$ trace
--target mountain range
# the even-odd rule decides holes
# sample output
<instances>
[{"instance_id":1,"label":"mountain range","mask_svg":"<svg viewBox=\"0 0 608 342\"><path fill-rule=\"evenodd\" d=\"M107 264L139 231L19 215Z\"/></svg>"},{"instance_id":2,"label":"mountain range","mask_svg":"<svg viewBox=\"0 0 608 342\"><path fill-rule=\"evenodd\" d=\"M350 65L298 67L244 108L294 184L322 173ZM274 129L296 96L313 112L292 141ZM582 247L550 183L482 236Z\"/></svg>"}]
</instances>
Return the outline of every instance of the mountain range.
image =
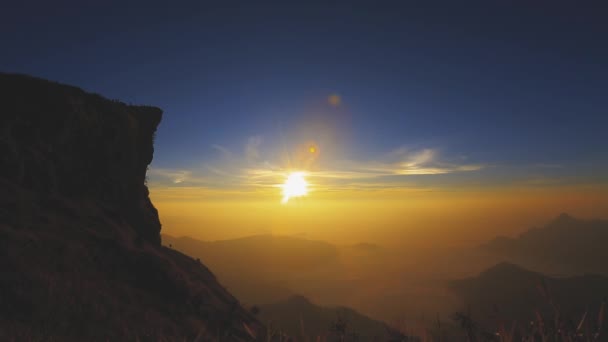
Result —
<instances>
[{"instance_id":1,"label":"mountain range","mask_svg":"<svg viewBox=\"0 0 608 342\"><path fill-rule=\"evenodd\" d=\"M502 262L482 272L476 276L452 281L449 286L460 296L467 307L481 321L490 321L500 319L506 319L523 321L535 319L536 313L553 316L557 310L560 316L567 317L573 320L579 320L586 311L597 313L608 294L608 277L596 275L588 275L565 277L549 277L537 272L530 271L514 264Z\"/></svg>"},{"instance_id":2,"label":"mountain range","mask_svg":"<svg viewBox=\"0 0 608 342\"><path fill-rule=\"evenodd\" d=\"M384 323L370 318L346 307L328 307L316 305L303 296L295 295L280 301L260 306L260 317L268 324L269 328L284 332L291 336L304 340L320 336L325 337L341 333L350 337L355 337L362 341L385 341L388 336L389 327Z\"/></svg>"},{"instance_id":3,"label":"mountain range","mask_svg":"<svg viewBox=\"0 0 608 342\"><path fill-rule=\"evenodd\" d=\"M500 259L518 264L546 273L560 275L569 275L591 273L608 275L608 230L608 220L590 220L578 219L566 214L562 214L542 227L530 229L515 238L503 237L498 237L480 246L480 250Z\"/></svg>"},{"instance_id":4,"label":"mountain range","mask_svg":"<svg viewBox=\"0 0 608 342\"><path fill-rule=\"evenodd\" d=\"M353 310L327 302L356 304L394 313L408 309L419 310L418 301L428 307L429 297L441 302L450 298L436 283L443 279L427 279L431 265L459 266L457 257L424 264L425 255L410 255L408 268L404 268L403 254L391 254L379 246L368 243L345 246L287 236L261 235L230 240L208 242L162 235L160 217L150 198L145 176L154 154L154 136L164 113L157 107L128 105L74 87L23 75L0 73L0 317L0 340L158 340L241 341L262 340L274 327L292 336L323 336L332 331L356 333L362 341L387 337L387 325ZM488 256L484 267L494 260L504 260L475 276L449 281L449 288L481 321L492 323L498 319L529 319L536 315L556 314L576 320L599 312L608 293L608 220L580 220L564 213L542 227L531 229L516 237L498 237L474 249ZM304 288L317 297L298 295Z\"/></svg>"}]
</instances>

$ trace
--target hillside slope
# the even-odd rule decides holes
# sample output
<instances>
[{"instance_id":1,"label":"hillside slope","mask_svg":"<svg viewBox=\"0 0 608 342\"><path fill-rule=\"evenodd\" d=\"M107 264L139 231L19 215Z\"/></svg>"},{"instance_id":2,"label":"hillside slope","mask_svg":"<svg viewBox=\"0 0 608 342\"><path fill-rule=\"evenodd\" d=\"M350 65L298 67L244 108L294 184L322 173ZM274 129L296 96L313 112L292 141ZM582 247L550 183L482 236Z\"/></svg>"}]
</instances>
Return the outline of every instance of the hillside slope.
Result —
<instances>
[{"instance_id":1,"label":"hillside slope","mask_svg":"<svg viewBox=\"0 0 608 342\"><path fill-rule=\"evenodd\" d=\"M200 260L214 270L221 282L227 286L233 294L242 301L251 304L271 303L288 297L294 294L293 285L299 286L299 292L311 282L318 285L320 281L312 280L320 277L324 280L323 285L327 285L327 277L323 271L338 264L338 249L333 245L325 242L278 235L258 235L229 240L211 241L202 241L187 237L173 237L163 234L163 244ZM263 265L263 267L251 267L251 265Z\"/></svg>"},{"instance_id":2,"label":"hillside slope","mask_svg":"<svg viewBox=\"0 0 608 342\"><path fill-rule=\"evenodd\" d=\"M281 301L261 306L260 317L266 321L273 328L284 332L291 336L301 336L308 338L320 336L329 337L342 334L355 337L362 341L385 341L388 337L388 326L384 323L365 316L347 307L324 307L313 304L309 300L302 296L295 295Z\"/></svg>"},{"instance_id":3,"label":"hillside slope","mask_svg":"<svg viewBox=\"0 0 608 342\"><path fill-rule=\"evenodd\" d=\"M587 311L594 312L598 310L602 302L608 295L608 278L595 275L588 275L560 278L545 276L510 263L500 263L488 269L473 277L452 281L451 286L452 290L456 292L481 321L499 317L500 318L521 320L534 319L536 312L553 315L555 308L559 308L561 316L577 320Z\"/></svg>"},{"instance_id":4,"label":"hillside slope","mask_svg":"<svg viewBox=\"0 0 608 342\"><path fill-rule=\"evenodd\" d=\"M567 214L562 214L541 227L531 229L514 238L499 237L482 245L480 249L504 260L523 265L527 267L545 272L570 275L590 273L596 273L608 275L608 265L605 261L608 257L608 220L586 220L575 218Z\"/></svg>"},{"instance_id":5,"label":"hillside slope","mask_svg":"<svg viewBox=\"0 0 608 342\"><path fill-rule=\"evenodd\" d=\"M191 256L200 258L211 265L216 265L227 272L234 273L243 273L254 272L258 274L262 272L281 272L308 271L335 262L338 256L338 251L335 246L327 242L303 239L288 236L274 235L256 235L231 240L207 241L202 241L187 237L176 238L163 234L163 242L166 246L170 244L175 248ZM262 264L266 267L262 270L252 270L250 264Z\"/></svg>"},{"instance_id":6,"label":"hillside slope","mask_svg":"<svg viewBox=\"0 0 608 342\"><path fill-rule=\"evenodd\" d=\"M194 339L212 341L219 337L224 341L247 341L263 334L264 327L225 290L207 268L189 257L160 245L160 222L145 185L146 170L153 157L153 138L163 112L158 108L126 105L76 88L26 76L0 73L0 292L0 340L59 340L63 341L104 340L169 340Z\"/></svg>"}]
</instances>

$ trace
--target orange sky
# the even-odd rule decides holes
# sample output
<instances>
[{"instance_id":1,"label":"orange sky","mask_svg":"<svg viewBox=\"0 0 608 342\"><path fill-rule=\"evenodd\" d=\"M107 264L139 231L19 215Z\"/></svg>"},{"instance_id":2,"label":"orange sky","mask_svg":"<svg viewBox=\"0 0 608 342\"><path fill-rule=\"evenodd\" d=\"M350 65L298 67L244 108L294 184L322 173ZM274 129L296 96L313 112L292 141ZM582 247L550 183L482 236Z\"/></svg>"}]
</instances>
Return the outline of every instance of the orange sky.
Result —
<instances>
[{"instance_id":1,"label":"orange sky","mask_svg":"<svg viewBox=\"0 0 608 342\"><path fill-rule=\"evenodd\" d=\"M153 202L159 210L163 228L163 233L176 236L186 235L205 240L229 239L249 235L266 233L296 235L342 243L373 242L384 244L399 244L411 242L423 248L439 244L455 245L477 243L491 238L498 234L513 235L533 226L541 225L563 212L586 218L608 217L608 186L600 184L585 185L543 186L517 186L505 187L425 189L344 190L337 191L319 190L310 192L307 196L282 204L280 188L251 191L212 190L198 187L150 187Z\"/></svg>"}]
</instances>

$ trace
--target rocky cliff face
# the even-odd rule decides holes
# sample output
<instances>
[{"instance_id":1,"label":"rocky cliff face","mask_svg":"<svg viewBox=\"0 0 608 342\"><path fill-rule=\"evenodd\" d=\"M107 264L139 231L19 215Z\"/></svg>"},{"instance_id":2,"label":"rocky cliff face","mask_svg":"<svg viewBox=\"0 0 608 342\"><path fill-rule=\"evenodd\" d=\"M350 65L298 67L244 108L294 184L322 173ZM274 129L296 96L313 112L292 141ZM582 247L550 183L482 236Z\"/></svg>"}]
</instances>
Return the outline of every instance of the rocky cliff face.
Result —
<instances>
[{"instance_id":1,"label":"rocky cliff face","mask_svg":"<svg viewBox=\"0 0 608 342\"><path fill-rule=\"evenodd\" d=\"M160 223L157 212L148 197L148 190L145 184L146 170L152 160L154 135L162 116L162 111L156 107L131 106L115 101L110 101L94 94L87 93L80 89L22 75L0 74L0 91L2 95L0 122L0 177L11 183L32 191L47 194L56 194L75 199L92 200L114 208L125 218L143 239L160 246Z\"/></svg>"},{"instance_id":2,"label":"rocky cliff face","mask_svg":"<svg viewBox=\"0 0 608 342\"><path fill-rule=\"evenodd\" d=\"M161 119L162 110L152 107L131 106L84 92L80 89L26 76L0 73L0 340L116 341L121 340L147 340L250 341L264 337L264 327L224 288L204 265L174 250L160 245L160 223L157 212L149 199L145 180L147 167L152 160L154 133Z\"/></svg>"}]
</instances>

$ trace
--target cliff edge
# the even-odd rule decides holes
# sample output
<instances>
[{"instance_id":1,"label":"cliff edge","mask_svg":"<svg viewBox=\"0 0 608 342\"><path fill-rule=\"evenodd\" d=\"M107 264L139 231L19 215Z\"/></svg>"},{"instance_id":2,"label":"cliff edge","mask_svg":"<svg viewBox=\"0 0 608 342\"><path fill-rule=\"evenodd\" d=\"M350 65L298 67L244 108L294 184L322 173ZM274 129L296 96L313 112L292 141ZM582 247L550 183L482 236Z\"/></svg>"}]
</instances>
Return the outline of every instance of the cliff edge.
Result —
<instances>
[{"instance_id":1,"label":"cliff edge","mask_svg":"<svg viewBox=\"0 0 608 342\"><path fill-rule=\"evenodd\" d=\"M22 188L46 195L59 195L73 199L90 200L117 210L137 232L140 238L160 246L160 223L157 212L149 199L145 180L147 168L153 157L153 141L156 129L161 120L162 112L159 108L143 106L129 106L117 101L107 100L98 95L87 93L80 89L22 75L0 74L0 93L2 97L0 121L0 178Z\"/></svg>"},{"instance_id":2,"label":"cliff edge","mask_svg":"<svg viewBox=\"0 0 608 342\"><path fill-rule=\"evenodd\" d=\"M0 271L0 340L60 340L65 341L148 340L251 341L262 336L264 328L216 279L204 265L174 250L161 246L159 216L149 198L145 182L147 168L152 160L154 135L163 111L154 107L126 105L77 88L23 75L0 73Z\"/></svg>"}]
</instances>

